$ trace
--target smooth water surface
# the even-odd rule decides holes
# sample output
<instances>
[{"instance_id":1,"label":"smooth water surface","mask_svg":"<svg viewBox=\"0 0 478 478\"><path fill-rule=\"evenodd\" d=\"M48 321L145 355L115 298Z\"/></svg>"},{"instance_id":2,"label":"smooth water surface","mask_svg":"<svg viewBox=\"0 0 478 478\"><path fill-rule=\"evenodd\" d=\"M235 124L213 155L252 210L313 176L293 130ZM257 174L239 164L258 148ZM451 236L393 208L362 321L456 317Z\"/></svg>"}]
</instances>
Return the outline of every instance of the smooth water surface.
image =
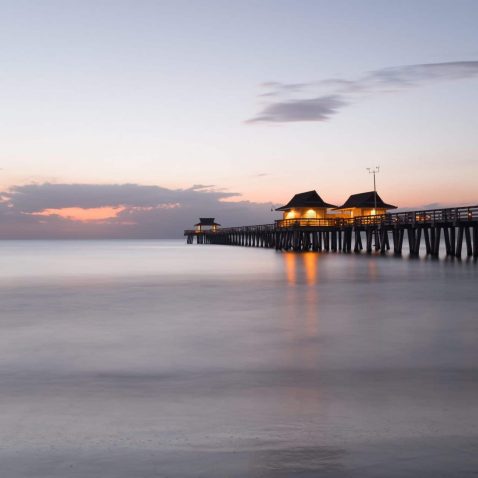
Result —
<instances>
[{"instance_id":1,"label":"smooth water surface","mask_svg":"<svg viewBox=\"0 0 478 478\"><path fill-rule=\"evenodd\" d=\"M0 241L0 477L68 478L235 477L470 477L478 474L478 266L474 262L418 260L350 254L285 253L255 248L186 245L181 241Z\"/></svg>"}]
</instances>

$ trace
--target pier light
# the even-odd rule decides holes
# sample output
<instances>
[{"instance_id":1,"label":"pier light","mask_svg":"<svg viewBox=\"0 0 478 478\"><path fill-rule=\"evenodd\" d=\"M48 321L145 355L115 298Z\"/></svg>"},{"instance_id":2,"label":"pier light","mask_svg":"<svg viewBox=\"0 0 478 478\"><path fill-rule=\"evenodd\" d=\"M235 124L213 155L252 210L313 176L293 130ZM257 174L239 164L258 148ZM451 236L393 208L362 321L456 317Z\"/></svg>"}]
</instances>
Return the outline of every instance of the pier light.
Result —
<instances>
[{"instance_id":1,"label":"pier light","mask_svg":"<svg viewBox=\"0 0 478 478\"><path fill-rule=\"evenodd\" d=\"M371 215L374 216L376 215L376 209L372 209L371 211Z\"/></svg>"},{"instance_id":2,"label":"pier light","mask_svg":"<svg viewBox=\"0 0 478 478\"><path fill-rule=\"evenodd\" d=\"M294 219L295 217L295 212L296 211L292 210L286 213L286 219Z\"/></svg>"},{"instance_id":3,"label":"pier light","mask_svg":"<svg viewBox=\"0 0 478 478\"><path fill-rule=\"evenodd\" d=\"M312 209L308 209L306 212L305 217L310 218L315 218L317 217L317 213L316 210Z\"/></svg>"}]
</instances>

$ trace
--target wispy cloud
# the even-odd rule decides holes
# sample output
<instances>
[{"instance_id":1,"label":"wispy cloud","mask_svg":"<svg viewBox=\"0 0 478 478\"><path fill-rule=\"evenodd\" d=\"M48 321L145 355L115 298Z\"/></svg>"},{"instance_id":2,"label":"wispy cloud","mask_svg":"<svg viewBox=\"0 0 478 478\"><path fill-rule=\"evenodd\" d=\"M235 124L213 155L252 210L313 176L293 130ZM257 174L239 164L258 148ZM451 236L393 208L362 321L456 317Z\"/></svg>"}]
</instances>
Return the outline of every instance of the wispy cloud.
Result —
<instances>
[{"instance_id":1,"label":"wispy cloud","mask_svg":"<svg viewBox=\"0 0 478 478\"><path fill-rule=\"evenodd\" d=\"M409 65L385 68L369 72L356 79L332 78L303 83L291 83L269 82L260 85L266 90L258 96L270 100L256 116L246 121L246 123L276 123L306 121L327 121L342 108L352 103L359 101L369 95L398 92L409 88L423 86L434 82L458 80L478 77L478 61L459 61L453 62Z\"/></svg>"}]
</instances>

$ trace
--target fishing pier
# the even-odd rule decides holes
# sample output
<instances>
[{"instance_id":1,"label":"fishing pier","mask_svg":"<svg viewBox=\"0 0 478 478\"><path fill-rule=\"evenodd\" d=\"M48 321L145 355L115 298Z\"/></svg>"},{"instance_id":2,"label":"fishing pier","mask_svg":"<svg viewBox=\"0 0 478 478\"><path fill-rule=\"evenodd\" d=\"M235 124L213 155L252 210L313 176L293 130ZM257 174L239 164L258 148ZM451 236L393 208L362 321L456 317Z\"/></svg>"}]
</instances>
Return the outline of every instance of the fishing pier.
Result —
<instances>
[{"instance_id":1,"label":"fishing pier","mask_svg":"<svg viewBox=\"0 0 478 478\"><path fill-rule=\"evenodd\" d=\"M193 243L195 237L198 244L216 244L236 246L272 248L278 250L290 251L360 252L364 250L368 253L379 250L382 254L392 250L394 254L401 255L404 241L407 241L410 256L418 256L423 244L427 255L438 257L443 242L447 256L461 257L464 252L469 257L478 257L478 206L394 213L375 216L364 216L352 218L296 219L277 220L273 224L233 227L198 232L194 230L184 231L188 243Z\"/></svg>"},{"instance_id":2,"label":"fishing pier","mask_svg":"<svg viewBox=\"0 0 478 478\"><path fill-rule=\"evenodd\" d=\"M308 251L329 252L358 253L364 250L368 253L375 251L384 254L392 249L395 255L401 255L405 240L409 255L417 257L423 248L431 257L438 257L443 244L447 256L460 257L465 253L469 257L478 257L478 206L447 208L389 213L397 207L384 202L377 192L373 191L351 195L343 205L337 206L324 202L315 190L297 194L285 205L275 210L283 212L283 219L276 220L273 224L220 228L213 218L202 218L193 230L185 230L184 234L187 238L187 243L192 244L195 237L198 244L216 244L236 246L272 248L278 250L303 252Z\"/></svg>"}]
</instances>

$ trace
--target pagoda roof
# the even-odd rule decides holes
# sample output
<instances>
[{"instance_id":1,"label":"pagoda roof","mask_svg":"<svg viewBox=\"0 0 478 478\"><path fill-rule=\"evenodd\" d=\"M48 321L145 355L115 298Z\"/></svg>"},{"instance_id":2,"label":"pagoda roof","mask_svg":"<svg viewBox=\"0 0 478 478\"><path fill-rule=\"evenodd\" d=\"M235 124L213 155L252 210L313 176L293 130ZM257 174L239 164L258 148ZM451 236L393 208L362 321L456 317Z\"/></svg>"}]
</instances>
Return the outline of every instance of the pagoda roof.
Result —
<instances>
[{"instance_id":1,"label":"pagoda roof","mask_svg":"<svg viewBox=\"0 0 478 478\"><path fill-rule=\"evenodd\" d=\"M286 211L293 208L301 208L305 207L316 208L336 208L336 206L328 203L324 202L317 192L318 191L313 190L294 195L292 199L284 206L277 208L276 211Z\"/></svg>"},{"instance_id":2,"label":"pagoda roof","mask_svg":"<svg viewBox=\"0 0 478 478\"><path fill-rule=\"evenodd\" d=\"M221 225L215 222L215 218L199 218L200 220L201 221L193 226L214 226L219 226Z\"/></svg>"},{"instance_id":3,"label":"pagoda roof","mask_svg":"<svg viewBox=\"0 0 478 478\"><path fill-rule=\"evenodd\" d=\"M385 203L379 195L373 191L368 191L370 192L365 192L351 195L343 205L339 207L336 207L336 209L356 208L373 208L375 207L385 209L395 209L398 207L396 206ZM376 203L375 200L375 194L376 196Z\"/></svg>"}]
</instances>

